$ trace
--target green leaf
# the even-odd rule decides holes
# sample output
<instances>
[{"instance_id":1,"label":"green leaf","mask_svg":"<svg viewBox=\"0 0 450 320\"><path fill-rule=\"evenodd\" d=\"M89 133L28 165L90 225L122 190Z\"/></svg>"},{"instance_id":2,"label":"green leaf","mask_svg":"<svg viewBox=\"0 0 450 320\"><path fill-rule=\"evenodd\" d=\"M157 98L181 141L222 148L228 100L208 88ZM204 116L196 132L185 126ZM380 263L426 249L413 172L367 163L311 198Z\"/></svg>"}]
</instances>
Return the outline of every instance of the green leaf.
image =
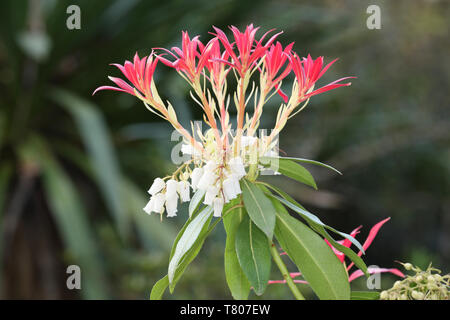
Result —
<instances>
[{"instance_id":1,"label":"green leaf","mask_svg":"<svg viewBox=\"0 0 450 320\"><path fill-rule=\"evenodd\" d=\"M51 97L71 114L74 119L83 142L90 156L95 175L96 180L106 205L114 218L117 229L125 239L130 230L130 222L129 217L126 213L124 208L120 191L121 177L118 163L107 127L101 114L98 107L83 99L64 90L55 89L51 91Z\"/></svg>"},{"instance_id":2,"label":"green leaf","mask_svg":"<svg viewBox=\"0 0 450 320\"><path fill-rule=\"evenodd\" d=\"M318 188L313 177L309 171L305 168L299 164L293 161L285 159L279 158L278 161L278 167L276 170L282 174L295 180L301 183L303 183L316 189Z\"/></svg>"},{"instance_id":3,"label":"green leaf","mask_svg":"<svg viewBox=\"0 0 450 320\"><path fill-rule=\"evenodd\" d=\"M310 223L316 224L325 228L349 240L360 250L364 253L364 250L361 244L353 237L345 233L339 231L323 223L318 217L311 213L306 210L300 206L293 200L288 200L279 197L275 195L271 194L269 196L279 201L302 216L306 220Z\"/></svg>"},{"instance_id":4,"label":"green leaf","mask_svg":"<svg viewBox=\"0 0 450 320\"><path fill-rule=\"evenodd\" d=\"M352 291L351 294L351 300L379 300L380 294L379 292L375 291Z\"/></svg>"},{"instance_id":5,"label":"green leaf","mask_svg":"<svg viewBox=\"0 0 450 320\"><path fill-rule=\"evenodd\" d=\"M90 227L89 218L86 213L76 188L72 183L70 179L56 161L43 141L34 136L34 139L24 144L20 150L20 154L23 160L38 164L42 171L45 194L52 214L66 248L73 263L79 265L82 271L82 288L81 293L85 299L104 299L108 297L106 285L105 272L99 253L98 242L94 235L93 231Z\"/></svg>"},{"instance_id":6,"label":"green leaf","mask_svg":"<svg viewBox=\"0 0 450 320\"><path fill-rule=\"evenodd\" d=\"M329 169L341 175L343 174L338 170L331 166L321 162L314 160L306 159L302 158L288 157L276 157L278 158L272 157L261 157L260 160L261 164L266 165L270 165L270 163L278 161L278 159L283 159L295 161L305 163L312 164L324 167Z\"/></svg>"},{"instance_id":7,"label":"green leaf","mask_svg":"<svg viewBox=\"0 0 450 320\"><path fill-rule=\"evenodd\" d=\"M174 279L171 285L171 292L175 286L180 279L185 270L198 254L203 245L204 242L207 237L221 220L217 219L206 232L201 233L195 242L192 246L183 257L180 262L176 270L175 274ZM168 275L160 280L153 286L150 297L151 300L157 300L161 299L164 292L169 285Z\"/></svg>"},{"instance_id":8,"label":"green leaf","mask_svg":"<svg viewBox=\"0 0 450 320\"><path fill-rule=\"evenodd\" d=\"M270 277L271 261L269 242L265 234L246 216L240 224L237 230L235 243L237 256L242 269L257 295L262 295L266 288Z\"/></svg>"},{"instance_id":9,"label":"green leaf","mask_svg":"<svg viewBox=\"0 0 450 320\"><path fill-rule=\"evenodd\" d=\"M165 276L155 283L151 291L150 296L150 300L161 300L163 295L169 284L168 276L167 275Z\"/></svg>"},{"instance_id":10,"label":"green leaf","mask_svg":"<svg viewBox=\"0 0 450 320\"><path fill-rule=\"evenodd\" d=\"M335 248L346 255L350 260L354 262L356 266L360 269L368 276L367 267L363 260L351 249L344 246L339 243L335 240L330 235L325 229L324 224L317 223L316 220L313 220L306 216L300 214L305 220L312 229L321 235L330 242L333 246ZM280 189L276 187L269 184L263 183L264 185L272 189L281 195L285 200L290 202L300 208L304 210L306 209L298 203L291 197L286 193ZM354 240L352 242L356 243L362 248L361 244L355 239L351 235L345 234L345 237ZM276 209L279 209L277 203L279 203L278 199L273 199L273 203ZM271 194L265 187L261 186L266 193ZM344 233L338 231L338 235L339 234L343 236ZM329 227L330 228L334 230L333 228Z\"/></svg>"},{"instance_id":11,"label":"green leaf","mask_svg":"<svg viewBox=\"0 0 450 320\"><path fill-rule=\"evenodd\" d=\"M273 236L273 231L275 226L276 214L275 210L271 202L261 190L255 185L251 183L246 179L242 179L241 186L242 184L242 194L245 208L248 214L257 227L261 229L267 236L271 240Z\"/></svg>"},{"instance_id":12,"label":"green leaf","mask_svg":"<svg viewBox=\"0 0 450 320\"><path fill-rule=\"evenodd\" d=\"M206 192L207 191L203 190L198 189L193 196L190 202L189 203L189 217L192 217L192 215L198 208Z\"/></svg>"},{"instance_id":13,"label":"green leaf","mask_svg":"<svg viewBox=\"0 0 450 320\"><path fill-rule=\"evenodd\" d=\"M237 230L245 214L245 208L236 208L223 217L223 221L226 232L227 233L225 251L224 256L224 260L226 280L234 299L239 300L247 300L250 290L250 284L245 275L241 267L237 256L235 242Z\"/></svg>"},{"instance_id":14,"label":"green leaf","mask_svg":"<svg viewBox=\"0 0 450 320\"><path fill-rule=\"evenodd\" d=\"M169 283L172 285L175 273L178 267L179 263L182 258L186 253L193 245L203 230L208 227L209 223L212 213L212 208L208 206L204 209L192 220L184 231L183 234L176 245L175 251L169 263L168 271L168 275Z\"/></svg>"},{"instance_id":15,"label":"green leaf","mask_svg":"<svg viewBox=\"0 0 450 320\"><path fill-rule=\"evenodd\" d=\"M275 231L275 236L281 246L298 267L305 279L320 299L350 299L350 287L347 274L343 265L338 259L329 246L325 243L323 239L297 219L290 216L284 208L277 211L277 221Z\"/></svg>"}]
</instances>

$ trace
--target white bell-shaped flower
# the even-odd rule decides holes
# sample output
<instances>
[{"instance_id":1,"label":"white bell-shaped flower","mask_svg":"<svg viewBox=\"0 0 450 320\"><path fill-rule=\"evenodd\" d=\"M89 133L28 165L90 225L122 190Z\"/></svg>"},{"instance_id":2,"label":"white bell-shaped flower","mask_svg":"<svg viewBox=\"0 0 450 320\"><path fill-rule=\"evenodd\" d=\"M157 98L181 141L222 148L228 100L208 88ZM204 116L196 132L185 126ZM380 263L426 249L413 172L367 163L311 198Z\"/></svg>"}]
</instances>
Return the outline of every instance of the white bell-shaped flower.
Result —
<instances>
[{"instance_id":1,"label":"white bell-shaped flower","mask_svg":"<svg viewBox=\"0 0 450 320\"><path fill-rule=\"evenodd\" d=\"M197 188L201 190L207 190L209 186L210 186L216 183L217 175L216 176L213 172L205 170L201 178L198 183Z\"/></svg>"},{"instance_id":2,"label":"white bell-shaped flower","mask_svg":"<svg viewBox=\"0 0 450 320\"><path fill-rule=\"evenodd\" d=\"M166 197L170 197L174 195L176 195L178 187L178 183L176 180L172 179L171 179L167 181L166 186Z\"/></svg>"},{"instance_id":3,"label":"white bell-shaped flower","mask_svg":"<svg viewBox=\"0 0 450 320\"><path fill-rule=\"evenodd\" d=\"M184 202L190 201L190 191L189 182L187 181L179 181L177 186L179 195L180 195L181 201Z\"/></svg>"},{"instance_id":4,"label":"white bell-shaped flower","mask_svg":"<svg viewBox=\"0 0 450 320\"><path fill-rule=\"evenodd\" d=\"M159 192L165 187L165 183L163 179L159 178L156 178L152 184L148 192L150 195L154 195Z\"/></svg>"},{"instance_id":5,"label":"white bell-shaped flower","mask_svg":"<svg viewBox=\"0 0 450 320\"><path fill-rule=\"evenodd\" d=\"M228 202L233 199L236 198L237 194L236 195L235 182L232 180L236 180L232 177L227 177L223 182L223 191L225 199L225 202Z\"/></svg>"},{"instance_id":6,"label":"white bell-shaped flower","mask_svg":"<svg viewBox=\"0 0 450 320\"><path fill-rule=\"evenodd\" d=\"M214 199L213 203L214 213L214 217L221 217L224 204L224 200L222 197L218 197Z\"/></svg>"},{"instance_id":7,"label":"white bell-shaped flower","mask_svg":"<svg viewBox=\"0 0 450 320\"><path fill-rule=\"evenodd\" d=\"M207 188L205 196L204 201L203 203L206 205L212 205L214 200L218 193L219 189L219 188L213 185L211 185Z\"/></svg>"},{"instance_id":8,"label":"white bell-shaped flower","mask_svg":"<svg viewBox=\"0 0 450 320\"><path fill-rule=\"evenodd\" d=\"M203 174L203 168L194 168L194 169L191 174L191 185L194 191L196 190L199 182Z\"/></svg>"},{"instance_id":9,"label":"white bell-shaped flower","mask_svg":"<svg viewBox=\"0 0 450 320\"><path fill-rule=\"evenodd\" d=\"M205 164L204 169L205 171L209 171L214 172L217 167L217 163L213 160L210 160Z\"/></svg>"},{"instance_id":10,"label":"white bell-shaped flower","mask_svg":"<svg viewBox=\"0 0 450 320\"><path fill-rule=\"evenodd\" d=\"M243 163L243 161L241 157L236 157L229 160L229 166L233 174L237 175L240 178L246 175L245 167Z\"/></svg>"},{"instance_id":11,"label":"white bell-shaped flower","mask_svg":"<svg viewBox=\"0 0 450 320\"><path fill-rule=\"evenodd\" d=\"M152 214L150 213L154 211L153 209L155 200L153 196L152 196L147 204L143 209L147 214Z\"/></svg>"},{"instance_id":12,"label":"white bell-shaped flower","mask_svg":"<svg viewBox=\"0 0 450 320\"><path fill-rule=\"evenodd\" d=\"M172 217L176 216L178 204L178 194L176 193L174 194L172 194L169 196L166 195L166 203L167 217Z\"/></svg>"},{"instance_id":13,"label":"white bell-shaped flower","mask_svg":"<svg viewBox=\"0 0 450 320\"><path fill-rule=\"evenodd\" d=\"M166 198L166 195L162 193L158 193L153 196L154 200L154 201L152 209L153 212L162 213L164 212L164 206Z\"/></svg>"}]
</instances>

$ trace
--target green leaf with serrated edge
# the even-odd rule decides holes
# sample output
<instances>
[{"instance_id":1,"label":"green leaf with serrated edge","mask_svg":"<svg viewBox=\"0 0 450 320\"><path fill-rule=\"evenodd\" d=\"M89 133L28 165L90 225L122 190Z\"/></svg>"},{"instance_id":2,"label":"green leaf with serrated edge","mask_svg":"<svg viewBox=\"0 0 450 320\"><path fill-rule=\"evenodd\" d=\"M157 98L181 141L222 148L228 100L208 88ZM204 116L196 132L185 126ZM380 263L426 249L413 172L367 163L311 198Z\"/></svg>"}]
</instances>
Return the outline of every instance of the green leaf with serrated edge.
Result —
<instances>
[{"instance_id":1,"label":"green leaf with serrated edge","mask_svg":"<svg viewBox=\"0 0 450 320\"><path fill-rule=\"evenodd\" d=\"M379 300L380 296L380 293L376 291L352 291L351 294L351 300Z\"/></svg>"},{"instance_id":2,"label":"green leaf with serrated edge","mask_svg":"<svg viewBox=\"0 0 450 320\"><path fill-rule=\"evenodd\" d=\"M316 223L307 217L302 216L311 228L315 231L321 235L331 243L334 248L343 253L352 261L354 262L356 266L360 269L368 276L367 267L363 260L351 249L342 245L332 238L322 225ZM303 209L305 209L285 192L269 184L264 183L264 185L270 187L278 193L285 199L289 201ZM265 187L261 186L265 192L269 192ZM273 201L277 201L276 199L272 199ZM275 208L276 206L275 202L274 204ZM349 237L354 238L349 235Z\"/></svg>"},{"instance_id":3,"label":"green leaf with serrated edge","mask_svg":"<svg viewBox=\"0 0 450 320\"><path fill-rule=\"evenodd\" d=\"M286 193L280 189L270 184L258 181L258 185L259 184L266 186L270 188L282 196L282 199L270 193L266 193L269 197L277 199L283 202L287 206L299 214L306 219L309 219L308 222L315 223L343 237L351 241L360 251L365 252L360 242L353 237L345 233L339 231L325 224L316 216L309 212L299 204L291 197Z\"/></svg>"},{"instance_id":4,"label":"green leaf with serrated edge","mask_svg":"<svg viewBox=\"0 0 450 320\"><path fill-rule=\"evenodd\" d=\"M189 204L189 217L191 217L193 213L197 210L206 192L207 191L198 189L194 194Z\"/></svg>"},{"instance_id":5,"label":"green leaf with serrated edge","mask_svg":"<svg viewBox=\"0 0 450 320\"><path fill-rule=\"evenodd\" d=\"M322 238L300 221L290 216L284 208L277 211L277 221L275 229L275 236L283 249L297 266L302 273L302 275L320 299L345 300L350 299L350 287L347 273L343 265L338 259L329 246L324 242Z\"/></svg>"},{"instance_id":6,"label":"green leaf with serrated edge","mask_svg":"<svg viewBox=\"0 0 450 320\"><path fill-rule=\"evenodd\" d=\"M237 256L235 243L237 228L238 230L239 225L246 213L244 208L236 208L231 211L225 216L223 218L224 227L227 235L224 257L225 273L228 286L234 299L239 300L246 300L250 291L250 284L241 267Z\"/></svg>"},{"instance_id":7,"label":"green leaf with serrated edge","mask_svg":"<svg viewBox=\"0 0 450 320\"><path fill-rule=\"evenodd\" d=\"M305 168L299 164L293 161L284 159L279 159L279 165L278 172L301 183L303 183L316 189L318 188L313 177L309 171Z\"/></svg>"},{"instance_id":8,"label":"green leaf with serrated edge","mask_svg":"<svg viewBox=\"0 0 450 320\"><path fill-rule=\"evenodd\" d=\"M180 261L186 252L190 249L197 239L202 231L208 227L210 219L212 215L212 208L208 206L199 213L188 225L184 231L176 246L175 251L169 263L168 272L169 283L172 284L175 272L177 268Z\"/></svg>"},{"instance_id":9,"label":"green leaf with serrated edge","mask_svg":"<svg viewBox=\"0 0 450 320\"><path fill-rule=\"evenodd\" d=\"M278 161L278 159L282 159L291 160L304 163L312 164L324 167L329 169L341 175L343 174L340 171L333 167L327 164L314 160L306 159L302 158L288 157L261 157L260 159L260 163L265 166L273 161Z\"/></svg>"},{"instance_id":10,"label":"green leaf with serrated edge","mask_svg":"<svg viewBox=\"0 0 450 320\"><path fill-rule=\"evenodd\" d=\"M273 231L275 224L276 217L276 213L271 202L264 193L258 187L247 180L243 178L241 183L242 189L242 194L244 205L248 214L250 218L255 224L259 228L265 233L270 241L273 236Z\"/></svg>"},{"instance_id":11,"label":"green leaf with serrated edge","mask_svg":"<svg viewBox=\"0 0 450 320\"><path fill-rule=\"evenodd\" d=\"M246 216L245 217L238 227L236 235L236 241L235 243L237 256L242 269L257 295L262 295L267 287L270 275L271 261L271 256L269 246L269 242L265 234Z\"/></svg>"},{"instance_id":12,"label":"green leaf with serrated edge","mask_svg":"<svg viewBox=\"0 0 450 320\"><path fill-rule=\"evenodd\" d=\"M217 219L209 228L206 233L201 233L194 244L188 252L184 256L180 262L176 271L174 279L172 285L172 292L173 290L188 266L194 259L198 254L204 242L207 237L212 231L221 219ZM162 296L169 285L168 277L167 275L161 279L153 286L150 297L151 300L158 300L162 298ZM167 282L163 279L166 278Z\"/></svg>"}]
</instances>

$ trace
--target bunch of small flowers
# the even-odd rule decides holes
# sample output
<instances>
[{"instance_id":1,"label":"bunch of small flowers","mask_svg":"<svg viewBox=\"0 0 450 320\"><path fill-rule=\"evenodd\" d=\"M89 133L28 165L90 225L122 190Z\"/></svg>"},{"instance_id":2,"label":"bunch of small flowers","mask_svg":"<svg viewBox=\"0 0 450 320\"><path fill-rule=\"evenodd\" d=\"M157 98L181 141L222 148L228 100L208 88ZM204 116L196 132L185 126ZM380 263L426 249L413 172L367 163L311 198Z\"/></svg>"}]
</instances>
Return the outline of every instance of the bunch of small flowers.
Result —
<instances>
[{"instance_id":1,"label":"bunch of small flowers","mask_svg":"<svg viewBox=\"0 0 450 320\"><path fill-rule=\"evenodd\" d=\"M406 270L411 270L416 273L413 275L407 275L404 280L395 282L393 288L381 292L380 297L381 300L448 300L450 297L450 274L442 276L440 270L432 267L431 263L425 271L421 270L420 268L409 263L401 263Z\"/></svg>"},{"instance_id":2,"label":"bunch of small flowers","mask_svg":"<svg viewBox=\"0 0 450 320\"><path fill-rule=\"evenodd\" d=\"M172 217L177 215L179 202L189 202L189 217L174 242L170 255L167 275L155 284L151 293L151 299L160 299L167 287L172 292L184 271L200 250L206 238L218 223L222 220L227 234L224 260L226 279L232 295L235 299L246 299L252 289L260 296L268 286L272 259L277 265L296 299L303 299L303 295L296 287L278 253L275 240L292 260L320 299L350 299L350 290L348 274L343 265L323 239L327 239L332 246L345 254L366 276L370 271L360 257L365 249L354 237L328 226L282 190L257 178L267 171L283 175L316 189L317 185L311 173L299 163L318 165L339 172L331 166L310 159L278 157L278 136L288 120L305 108L312 96L351 84L343 81L352 77L342 78L316 89L317 82L336 60L325 65L323 57L313 58L309 55L301 57L293 49L293 42L284 47L277 40L281 32L269 37L270 31L257 38L259 28L249 25L242 31L231 25L232 37L231 41L221 29L214 27L213 36L205 45L198 36L191 38L186 31L182 33L181 47L166 48L154 48L149 56L141 58L136 53L133 62L127 61L122 65L114 64L123 74L129 82L115 77L109 77L117 86L101 86L94 91L113 90L128 93L140 99L148 110L170 123L183 139L181 150L183 161L171 175L155 179L148 191L150 199L144 209L148 214L155 213ZM169 101L164 102L155 86L154 75L158 62L174 69L190 86L192 99L203 110L203 121L209 128L203 132L192 124L189 130L181 125L175 109ZM279 96L280 104L270 133L259 127L264 108L269 99ZM329 232L343 236L360 250L359 254L332 238ZM290 93L282 91L282 84L292 72L293 76ZM293 209L307 222L308 226L290 216L285 208ZM228 78L234 75L236 86L229 86ZM231 109L235 110L235 121L231 117Z\"/></svg>"}]
</instances>

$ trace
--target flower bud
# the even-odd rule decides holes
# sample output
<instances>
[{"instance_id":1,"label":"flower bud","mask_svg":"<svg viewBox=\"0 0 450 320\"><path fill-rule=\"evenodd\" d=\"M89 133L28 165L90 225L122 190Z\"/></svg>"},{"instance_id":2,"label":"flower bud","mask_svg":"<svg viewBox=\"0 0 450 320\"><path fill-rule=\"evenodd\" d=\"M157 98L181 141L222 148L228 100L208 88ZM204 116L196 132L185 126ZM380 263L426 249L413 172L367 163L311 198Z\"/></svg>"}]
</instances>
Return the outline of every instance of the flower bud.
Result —
<instances>
[{"instance_id":1,"label":"flower bud","mask_svg":"<svg viewBox=\"0 0 450 320\"><path fill-rule=\"evenodd\" d=\"M387 300L389 297L389 293L386 291L382 291L380 294L380 299L383 300Z\"/></svg>"},{"instance_id":2,"label":"flower bud","mask_svg":"<svg viewBox=\"0 0 450 320\"><path fill-rule=\"evenodd\" d=\"M442 276L438 274L434 274L433 276L436 281L439 282L442 280Z\"/></svg>"},{"instance_id":3,"label":"flower bud","mask_svg":"<svg viewBox=\"0 0 450 320\"><path fill-rule=\"evenodd\" d=\"M148 191L148 192L150 195L154 195L159 192L165 187L165 183L163 179L159 178L156 178Z\"/></svg>"},{"instance_id":4,"label":"flower bud","mask_svg":"<svg viewBox=\"0 0 450 320\"><path fill-rule=\"evenodd\" d=\"M414 290L413 292L412 290L411 296L416 300L423 300L424 296L425 295L421 292Z\"/></svg>"},{"instance_id":5,"label":"flower bud","mask_svg":"<svg viewBox=\"0 0 450 320\"><path fill-rule=\"evenodd\" d=\"M422 275L418 275L415 277L415 281L418 282L422 282L424 279Z\"/></svg>"},{"instance_id":6,"label":"flower bud","mask_svg":"<svg viewBox=\"0 0 450 320\"><path fill-rule=\"evenodd\" d=\"M201 168L194 168L191 175L191 185L194 191L196 190L199 182L203 174L203 169Z\"/></svg>"},{"instance_id":7,"label":"flower bud","mask_svg":"<svg viewBox=\"0 0 450 320\"><path fill-rule=\"evenodd\" d=\"M394 289L399 289L402 285L401 281L396 281L393 286Z\"/></svg>"},{"instance_id":8,"label":"flower bud","mask_svg":"<svg viewBox=\"0 0 450 320\"><path fill-rule=\"evenodd\" d=\"M222 214L222 212L224 204L224 199L220 197L216 198L215 198L213 202L214 210L214 217L220 217Z\"/></svg>"},{"instance_id":9,"label":"flower bud","mask_svg":"<svg viewBox=\"0 0 450 320\"><path fill-rule=\"evenodd\" d=\"M413 266L412 265L411 263L407 263L403 264L403 265L406 270L411 270Z\"/></svg>"}]
</instances>

